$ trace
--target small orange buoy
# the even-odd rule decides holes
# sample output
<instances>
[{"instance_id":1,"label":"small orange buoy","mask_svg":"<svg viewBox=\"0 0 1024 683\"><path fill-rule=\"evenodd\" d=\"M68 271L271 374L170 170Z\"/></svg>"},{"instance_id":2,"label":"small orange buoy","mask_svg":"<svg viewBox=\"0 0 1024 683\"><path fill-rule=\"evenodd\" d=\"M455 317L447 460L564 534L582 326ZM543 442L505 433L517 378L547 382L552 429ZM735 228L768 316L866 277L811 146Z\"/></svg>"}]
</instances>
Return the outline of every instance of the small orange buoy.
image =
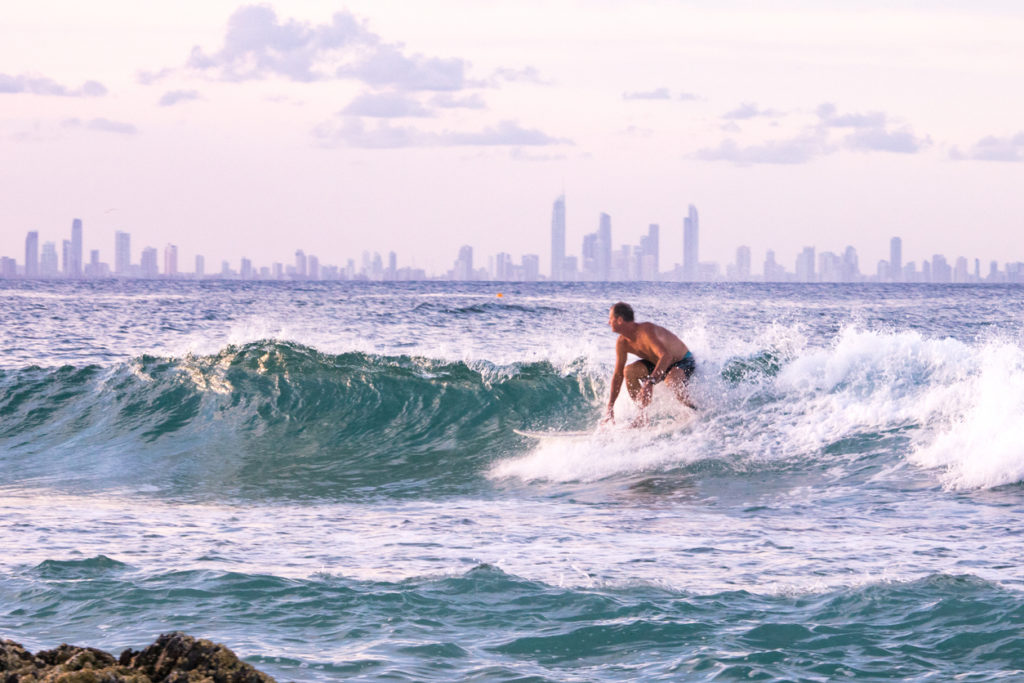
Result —
<instances>
[{"instance_id":1,"label":"small orange buoy","mask_svg":"<svg viewBox=\"0 0 1024 683\"><path fill-rule=\"evenodd\" d=\"M503 293L500 292L496 294L498 298L502 298L503 297Z\"/></svg>"}]
</instances>

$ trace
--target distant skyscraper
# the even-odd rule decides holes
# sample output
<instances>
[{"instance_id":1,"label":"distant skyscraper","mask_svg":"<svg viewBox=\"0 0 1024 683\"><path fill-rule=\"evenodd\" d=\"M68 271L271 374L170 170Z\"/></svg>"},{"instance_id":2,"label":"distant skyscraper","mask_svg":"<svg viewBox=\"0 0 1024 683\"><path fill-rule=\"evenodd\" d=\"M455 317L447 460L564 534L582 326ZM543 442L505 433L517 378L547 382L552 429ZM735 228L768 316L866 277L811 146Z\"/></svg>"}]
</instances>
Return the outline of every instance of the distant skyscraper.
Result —
<instances>
[{"instance_id":1,"label":"distant skyscraper","mask_svg":"<svg viewBox=\"0 0 1024 683\"><path fill-rule=\"evenodd\" d=\"M8 257L0 257L0 278L13 279L17 277L17 263L15 259Z\"/></svg>"},{"instance_id":2,"label":"distant skyscraper","mask_svg":"<svg viewBox=\"0 0 1024 683\"><path fill-rule=\"evenodd\" d=\"M387 279L392 280L396 279L397 275L397 255L395 251L390 251L388 257Z\"/></svg>"},{"instance_id":3,"label":"distant skyscraper","mask_svg":"<svg viewBox=\"0 0 1024 683\"><path fill-rule=\"evenodd\" d=\"M802 252L798 255L796 262L796 279L800 282L811 282L816 281L815 268L815 247L805 247Z\"/></svg>"},{"instance_id":4,"label":"distant skyscraper","mask_svg":"<svg viewBox=\"0 0 1024 683\"><path fill-rule=\"evenodd\" d=\"M890 242L890 257L889 261L890 273L890 280L894 282L898 282L902 280L903 267L902 260L902 242L900 237L893 237Z\"/></svg>"},{"instance_id":5,"label":"distant skyscraper","mask_svg":"<svg viewBox=\"0 0 1024 683\"><path fill-rule=\"evenodd\" d=\"M597 249L597 260L598 280L607 282L610 278L612 261L612 247L611 224L610 214L605 213L601 213L598 232Z\"/></svg>"},{"instance_id":6,"label":"distant skyscraper","mask_svg":"<svg viewBox=\"0 0 1024 683\"><path fill-rule=\"evenodd\" d=\"M739 281L747 281L750 279L751 267L751 252L750 247L745 245L737 248L736 255L736 279ZM772 256L774 262L774 254Z\"/></svg>"},{"instance_id":7,"label":"distant skyscraper","mask_svg":"<svg viewBox=\"0 0 1024 683\"><path fill-rule=\"evenodd\" d=\"M122 276L127 276L131 270L130 251L130 234L126 232L118 231L115 234L115 275Z\"/></svg>"},{"instance_id":8,"label":"distant skyscraper","mask_svg":"<svg viewBox=\"0 0 1024 683\"><path fill-rule=\"evenodd\" d=\"M45 242L42 247L40 259L40 276L44 278L52 278L57 276L59 272L58 258L54 242Z\"/></svg>"},{"instance_id":9,"label":"distant skyscraper","mask_svg":"<svg viewBox=\"0 0 1024 683\"><path fill-rule=\"evenodd\" d=\"M772 282L784 280L785 273L784 268L777 264L774 250L767 250L763 268L763 279L767 282Z\"/></svg>"},{"instance_id":10,"label":"distant skyscraper","mask_svg":"<svg viewBox=\"0 0 1024 683\"><path fill-rule=\"evenodd\" d=\"M106 276L106 264L101 263L99 259L99 249L90 250L90 261L84 266L84 275L89 278L96 278Z\"/></svg>"},{"instance_id":11,"label":"distant skyscraper","mask_svg":"<svg viewBox=\"0 0 1024 683\"><path fill-rule=\"evenodd\" d=\"M205 274L205 257L202 255L196 255L195 260L195 275L198 277L203 277Z\"/></svg>"},{"instance_id":12,"label":"distant skyscraper","mask_svg":"<svg viewBox=\"0 0 1024 683\"><path fill-rule=\"evenodd\" d=\"M522 258L522 269L523 273L522 277L523 281L530 282L536 282L539 278L539 256L534 254L524 254Z\"/></svg>"},{"instance_id":13,"label":"distant skyscraper","mask_svg":"<svg viewBox=\"0 0 1024 683\"><path fill-rule=\"evenodd\" d=\"M83 234L82 221L77 218L73 220L71 234L70 255L70 266L68 276L74 278L81 278L83 273Z\"/></svg>"},{"instance_id":14,"label":"distant skyscraper","mask_svg":"<svg viewBox=\"0 0 1024 683\"><path fill-rule=\"evenodd\" d=\"M566 227L565 222L566 218L565 199L564 194L556 199L553 205L551 229L551 280L560 281L565 279L565 265Z\"/></svg>"},{"instance_id":15,"label":"distant skyscraper","mask_svg":"<svg viewBox=\"0 0 1024 683\"><path fill-rule=\"evenodd\" d=\"M31 231L27 233L25 245L25 264L24 276L27 278L34 278L39 276L39 240L37 231Z\"/></svg>"},{"instance_id":16,"label":"distant skyscraper","mask_svg":"<svg viewBox=\"0 0 1024 683\"><path fill-rule=\"evenodd\" d=\"M639 278L648 281L658 281L660 272L659 255L659 240L660 228L658 224L650 224L647 235L641 237L640 244L640 261Z\"/></svg>"},{"instance_id":17,"label":"distant skyscraper","mask_svg":"<svg viewBox=\"0 0 1024 683\"><path fill-rule=\"evenodd\" d=\"M159 275L158 258L158 253L156 248L150 247L142 249L140 264L141 275L145 278L155 278Z\"/></svg>"},{"instance_id":18,"label":"distant skyscraper","mask_svg":"<svg viewBox=\"0 0 1024 683\"><path fill-rule=\"evenodd\" d=\"M460 248L458 258L455 263L454 274L454 279L462 281L474 279L473 260L473 249L470 245L465 245Z\"/></svg>"},{"instance_id":19,"label":"distant skyscraper","mask_svg":"<svg viewBox=\"0 0 1024 683\"><path fill-rule=\"evenodd\" d=\"M929 281L939 283L949 283L952 279L952 269L943 255L933 255L931 266L931 277Z\"/></svg>"},{"instance_id":20,"label":"distant skyscraper","mask_svg":"<svg viewBox=\"0 0 1024 683\"><path fill-rule=\"evenodd\" d=\"M65 277L71 277L71 240L62 240L62 272Z\"/></svg>"},{"instance_id":21,"label":"distant skyscraper","mask_svg":"<svg viewBox=\"0 0 1024 683\"><path fill-rule=\"evenodd\" d=\"M246 258L242 258L240 262L240 271L239 271L241 279L246 280L253 279L254 275L252 263L250 259Z\"/></svg>"},{"instance_id":22,"label":"distant skyscraper","mask_svg":"<svg viewBox=\"0 0 1024 683\"><path fill-rule=\"evenodd\" d=\"M859 259L856 249L852 246L847 246L844 252L841 267L842 277L842 281L847 282L856 282L860 280Z\"/></svg>"},{"instance_id":23,"label":"distant skyscraper","mask_svg":"<svg viewBox=\"0 0 1024 683\"><path fill-rule=\"evenodd\" d=\"M697 210L694 205L690 204L688 210L688 214L684 221L683 268L684 279L688 281L694 281L698 279L699 269L699 218Z\"/></svg>"},{"instance_id":24,"label":"distant skyscraper","mask_svg":"<svg viewBox=\"0 0 1024 683\"><path fill-rule=\"evenodd\" d=\"M583 237L582 252L582 274L584 280L599 280L598 255L598 244L599 240L598 233L589 233Z\"/></svg>"},{"instance_id":25,"label":"distant skyscraper","mask_svg":"<svg viewBox=\"0 0 1024 683\"><path fill-rule=\"evenodd\" d=\"M306 256L303 250L300 249L295 252L295 279L306 279L307 273L307 261Z\"/></svg>"},{"instance_id":26,"label":"distant skyscraper","mask_svg":"<svg viewBox=\"0 0 1024 683\"><path fill-rule=\"evenodd\" d=\"M164 275L169 278L175 278L178 274L178 249L176 245L169 244L165 246L164 255Z\"/></svg>"},{"instance_id":27,"label":"distant skyscraper","mask_svg":"<svg viewBox=\"0 0 1024 683\"><path fill-rule=\"evenodd\" d=\"M320 280L320 266L318 258L314 255L309 255L307 258L307 278L311 280Z\"/></svg>"}]
</instances>

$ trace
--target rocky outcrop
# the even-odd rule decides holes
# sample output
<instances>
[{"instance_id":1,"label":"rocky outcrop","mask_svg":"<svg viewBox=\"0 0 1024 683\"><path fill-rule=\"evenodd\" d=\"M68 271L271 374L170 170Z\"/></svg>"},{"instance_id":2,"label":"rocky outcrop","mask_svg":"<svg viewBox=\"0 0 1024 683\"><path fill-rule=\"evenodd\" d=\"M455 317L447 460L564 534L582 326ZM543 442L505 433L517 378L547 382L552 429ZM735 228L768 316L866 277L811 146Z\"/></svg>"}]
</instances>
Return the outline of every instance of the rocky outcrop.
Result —
<instances>
[{"instance_id":1,"label":"rocky outcrop","mask_svg":"<svg viewBox=\"0 0 1024 683\"><path fill-rule=\"evenodd\" d=\"M0 639L0 683L274 683L273 678L240 661L232 651L223 645L176 632L161 635L155 643L140 651L126 650L117 658L106 652L93 648L62 645L55 649L43 651L33 655L16 642Z\"/></svg>"}]
</instances>

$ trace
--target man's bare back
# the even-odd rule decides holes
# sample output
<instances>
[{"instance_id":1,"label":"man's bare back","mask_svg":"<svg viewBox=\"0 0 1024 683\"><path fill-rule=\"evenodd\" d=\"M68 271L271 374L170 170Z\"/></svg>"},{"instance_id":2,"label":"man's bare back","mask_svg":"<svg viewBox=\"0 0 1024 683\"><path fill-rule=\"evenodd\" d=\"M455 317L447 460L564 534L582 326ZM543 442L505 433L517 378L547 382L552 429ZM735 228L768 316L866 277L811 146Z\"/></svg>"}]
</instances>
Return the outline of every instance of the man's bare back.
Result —
<instances>
[{"instance_id":1,"label":"man's bare back","mask_svg":"<svg viewBox=\"0 0 1024 683\"><path fill-rule=\"evenodd\" d=\"M627 304L620 302L612 307L609 313L609 327L620 335L616 344L616 360L605 421L614 421L614 405L625 378L630 396L640 406L640 414L633 424L641 425L647 423L646 409L650 402L654 385L665 379L679 401L695 409L685 386L695 368L692 355L685 343L669 330L649 322L638 323L634 321L633 309ZM630 353L642 359L627 366L626 361Z\"/></svg>"}]
</instances>

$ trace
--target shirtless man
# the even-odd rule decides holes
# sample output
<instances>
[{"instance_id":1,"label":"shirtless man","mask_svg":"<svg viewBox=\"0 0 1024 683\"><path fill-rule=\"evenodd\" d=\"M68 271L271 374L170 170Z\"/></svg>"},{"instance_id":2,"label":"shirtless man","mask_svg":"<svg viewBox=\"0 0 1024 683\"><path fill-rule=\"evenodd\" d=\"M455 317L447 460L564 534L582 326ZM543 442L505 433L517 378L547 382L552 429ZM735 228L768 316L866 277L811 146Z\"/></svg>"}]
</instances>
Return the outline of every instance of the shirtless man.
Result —
<instances>
[{"instance_id":1,"label":"shirtless man","mask_svg":"<svg viewBox=\"0 0 1024 683\"><path fill-rule=\"evenodd\" d=\"M686 385L695 369L695 362L689 349L676 335L664 328L649 322L635 323L632 306L619 301L610 308L609 325L614 332L620 335L616 344L616 362L611 384L610 396L604 422L614 421L614 405L625 377L629 395L640 408L640 413L632 426L642 426L648 423L646 411L650 401L654 385L664 380L672 389L677 399L691 408L696 409L688 394ZM626 366L627 357L630 352L641 359Z\"/></svg>"}]
</instances>

